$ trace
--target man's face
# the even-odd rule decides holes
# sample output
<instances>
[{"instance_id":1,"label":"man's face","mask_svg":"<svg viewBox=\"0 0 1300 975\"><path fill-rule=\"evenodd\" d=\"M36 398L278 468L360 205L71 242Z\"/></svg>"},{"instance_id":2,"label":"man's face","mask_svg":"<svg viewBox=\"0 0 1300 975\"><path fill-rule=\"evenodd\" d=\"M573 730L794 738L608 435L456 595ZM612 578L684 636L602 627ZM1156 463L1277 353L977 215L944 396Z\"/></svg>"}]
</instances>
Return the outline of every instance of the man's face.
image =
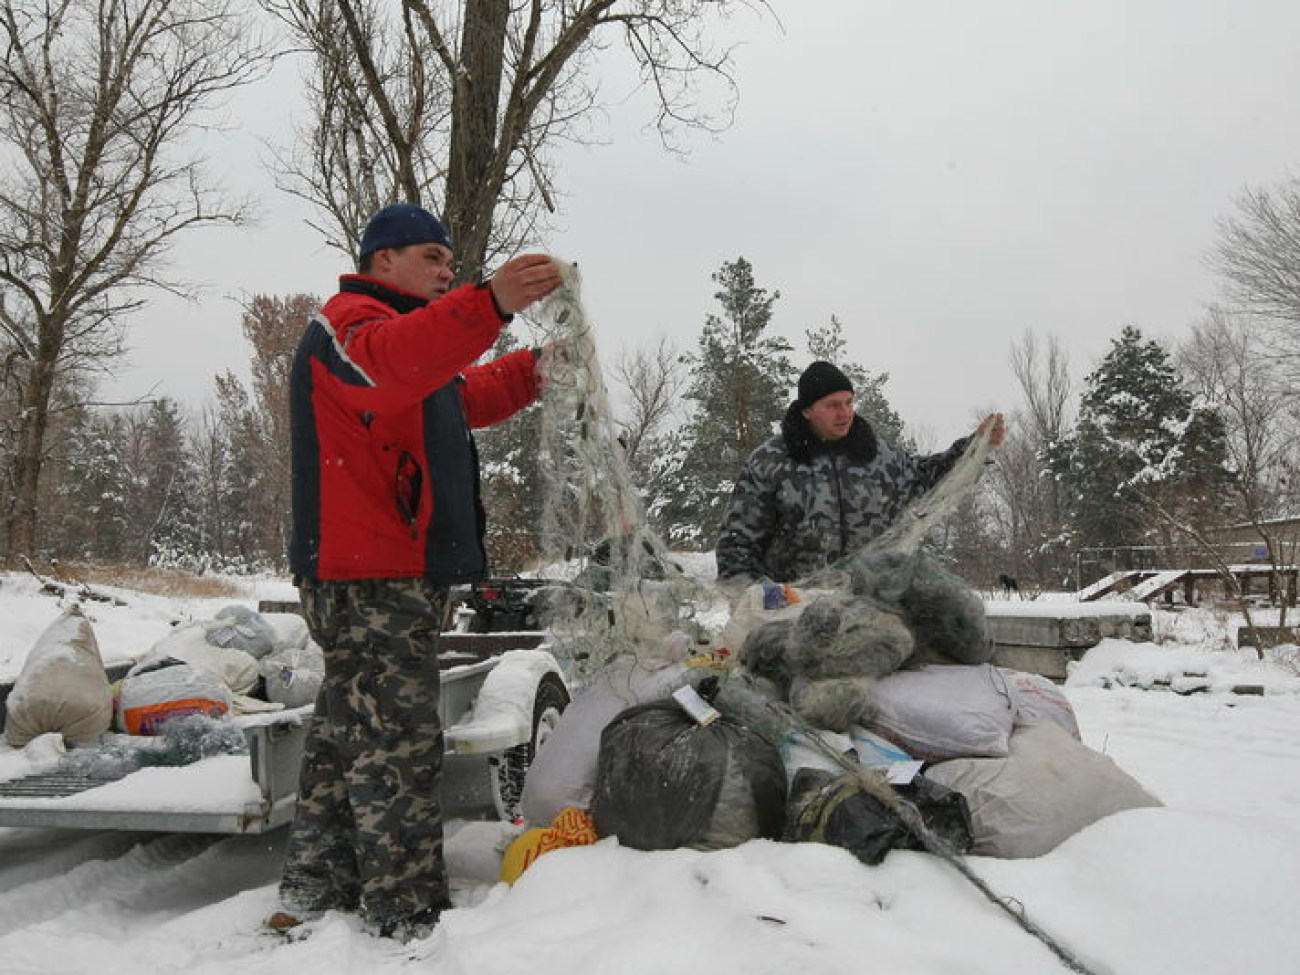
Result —
<instances>
[{"instance_id":1,"label":"man's face","mask_svg":"<svg viewBox=\"0 0 1300 975\"><path fill-rule=\"evenodd\" d=\"M447 247L435 243L414 244L400 249L385 248L375 252L369 275L397 289L433 301L448 291L454 275L452 264L453 254Z\"/></svg>"},{"instance_id":2,"label":"man's face","mask_svg":"<svg viewBox=\"0 0 1300 975\"><path fill-rule=\"evenodd\" d=\"M819 439L825 441L839 440L848 434L854 418L854 397L852 392L843 391L830 394L818 400L802 411L813 434Z\"/></svg>"}]
</instances>

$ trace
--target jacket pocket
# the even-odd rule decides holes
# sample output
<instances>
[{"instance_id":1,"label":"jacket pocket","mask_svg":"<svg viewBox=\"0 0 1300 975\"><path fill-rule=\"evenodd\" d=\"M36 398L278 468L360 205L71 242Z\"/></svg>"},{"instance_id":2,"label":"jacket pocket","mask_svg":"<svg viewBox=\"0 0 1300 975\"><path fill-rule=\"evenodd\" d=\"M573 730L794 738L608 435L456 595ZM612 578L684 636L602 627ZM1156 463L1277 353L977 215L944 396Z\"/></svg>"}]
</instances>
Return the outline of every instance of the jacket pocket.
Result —
<instances>
[{"instance_id":1,"label":"jacket pocket","mask_svg":"<svg viewBox=\"0 0 1300 975\"><path fill-rule=\"evenodd\" d=\"M395 496L398 513L407 526L414 526L418 517L422 492L423 472L420 466L411 453L403 450L399 458L396 470Z\"/></svg>"}]
</instances>

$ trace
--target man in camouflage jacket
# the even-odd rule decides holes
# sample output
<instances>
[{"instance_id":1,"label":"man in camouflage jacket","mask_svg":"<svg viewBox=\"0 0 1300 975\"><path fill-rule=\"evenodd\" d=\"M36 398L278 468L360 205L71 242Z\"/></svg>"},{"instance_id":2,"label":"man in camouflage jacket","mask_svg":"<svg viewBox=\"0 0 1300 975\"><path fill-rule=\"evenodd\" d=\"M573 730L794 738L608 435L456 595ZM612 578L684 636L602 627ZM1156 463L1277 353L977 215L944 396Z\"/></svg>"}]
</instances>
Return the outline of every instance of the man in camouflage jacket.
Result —
<instances>
[{"instance_id":1,"label":"man in camouflage jacket","mask_svg":"<svg viewBox=\"0 0 1300 975\"><path fill-rule=\"evenodd\" d=\"M718 580L724 582L795 582L857 551L891 524L908 502L933 486L959 459L970 439L962 437L941 453L925 456L912 455L878 438L868 422L854 412L852 382L830 362L813 362L799 379L799 396L783 418L781 433L754 449L736 482L716 547ZM994 413L981 424L995 424L995 441L1002 441L1002 417Z\"/></svg>"}]
</instances>

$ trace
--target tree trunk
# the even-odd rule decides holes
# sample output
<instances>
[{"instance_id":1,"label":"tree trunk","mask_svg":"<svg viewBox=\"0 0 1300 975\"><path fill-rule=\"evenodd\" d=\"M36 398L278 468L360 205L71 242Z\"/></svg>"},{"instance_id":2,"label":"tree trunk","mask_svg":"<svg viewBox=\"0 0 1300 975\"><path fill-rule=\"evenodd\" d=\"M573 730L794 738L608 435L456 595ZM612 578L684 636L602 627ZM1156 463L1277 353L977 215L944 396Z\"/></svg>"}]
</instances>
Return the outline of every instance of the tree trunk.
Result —
<instances>
[{"instance_id":1,"label":"tree trunk","mask_svg":"<svg viewBox=\"0 0 1300 975\"><path fill-rule=\"evenodd\" d=\"M14 460L14 477L15 497L6 519L6 565L15 566L21 556L35 554L38 541L38 523L40 508L39 488L54 380L54 368L60 343L50 338L54 329L46 322L41 324L37 358L24 385L22 396L22 408Z\"/></svg>"},{"instance_id":2,"label":"tree trunk","mask_svg":"<svg viewBox=\"0 0 1300 975\"><path fill-rule=\"evenodd\" d=\"M498 151L497 126L509 8L509 0L471 0L465 8L461 50L462 72L457 76L454 91L446 194L445 217L457 253L458 281L476 280L481 276L490 236L497 194L501 188L493 174Z\"/></svg>"}]
</instances>

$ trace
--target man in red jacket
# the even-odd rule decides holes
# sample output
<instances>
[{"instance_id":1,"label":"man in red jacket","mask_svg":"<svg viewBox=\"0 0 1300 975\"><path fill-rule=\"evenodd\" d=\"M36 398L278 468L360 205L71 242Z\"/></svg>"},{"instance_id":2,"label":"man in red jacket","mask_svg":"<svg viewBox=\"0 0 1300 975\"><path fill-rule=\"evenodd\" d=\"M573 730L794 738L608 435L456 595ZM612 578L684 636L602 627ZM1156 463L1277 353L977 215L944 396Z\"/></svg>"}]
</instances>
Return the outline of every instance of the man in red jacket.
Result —
<instances>
[{"instance_id":1,"label":"man in red jacket","mask_svg":"<svg viewBox=\"0 0 1300 975\"><path fill-rule=\"evenodd\" d=\"M515 313L551 292L560 282L560 269L548 255L528 254L509 260L488 282L451 289L453 245L439 220L418 206L397 203L376 213L364 231L357 274L342 276L338 293L313 317L300 343L290 376L294 519L289 558L311 633L325 654L326 672L309 733L280 891L284 909L268 922L279 931L329 910L357 911L382 936L407 939L427 933L450 903L443 853L439 789L443 756L437 644L449 584L482 578L487 570L477 456L470 429L500 422L535 400L538 392L537 353L525 349L474 367Z\"/></svg>"}]
</instances>

